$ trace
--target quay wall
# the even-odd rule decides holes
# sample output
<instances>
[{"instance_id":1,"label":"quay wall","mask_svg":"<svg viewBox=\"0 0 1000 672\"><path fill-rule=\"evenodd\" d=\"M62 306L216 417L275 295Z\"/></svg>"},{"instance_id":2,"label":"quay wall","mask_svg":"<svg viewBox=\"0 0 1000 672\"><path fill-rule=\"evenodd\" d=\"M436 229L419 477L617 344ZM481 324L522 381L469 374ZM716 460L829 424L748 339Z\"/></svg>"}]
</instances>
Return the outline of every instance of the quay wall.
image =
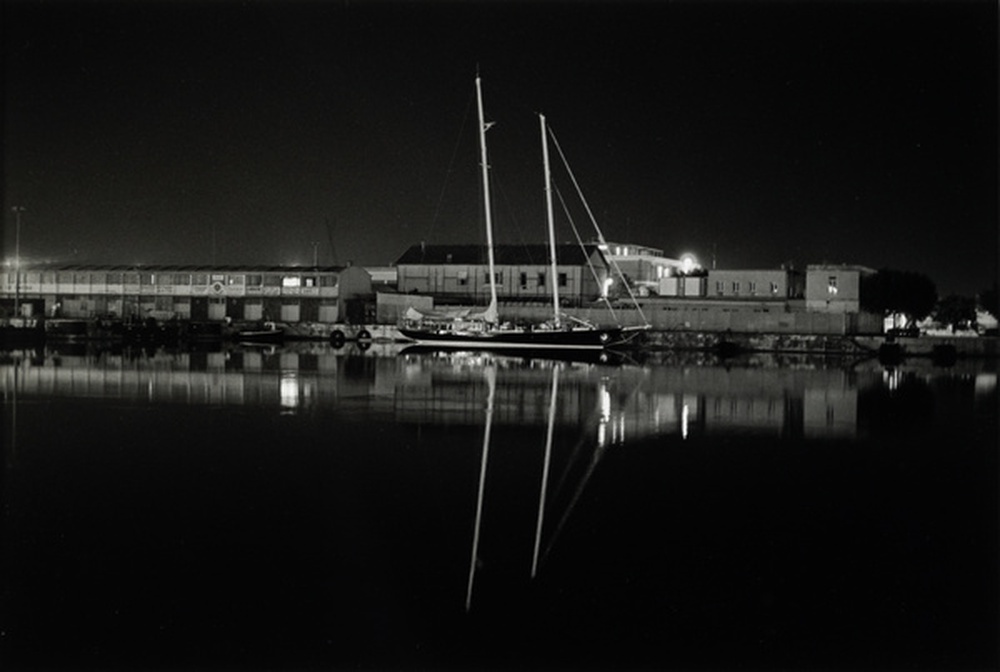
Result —
<instances>
[{"instance_id":1,"label":"quay wall","mask_svg":"<svg viewBox=\"0 0 1000 672\"><path fill-rule=\"evenodd\" d=\"M563 310L564 314L602 326L620 324L626 326L638 326L648 323L653 330L668 331L775 334L825 334L829 335L878 334L882 333L882 320L880 316L864 313L825 312L807 311L801 301L697 300L661 300L640 301L638 308L632 305L616 307L612 311L606 307L570 308ZM499 311L502 320L536 322L550 319L552 310L550 306L523 306L501 305Z\"/></svg>"}]
</instances>

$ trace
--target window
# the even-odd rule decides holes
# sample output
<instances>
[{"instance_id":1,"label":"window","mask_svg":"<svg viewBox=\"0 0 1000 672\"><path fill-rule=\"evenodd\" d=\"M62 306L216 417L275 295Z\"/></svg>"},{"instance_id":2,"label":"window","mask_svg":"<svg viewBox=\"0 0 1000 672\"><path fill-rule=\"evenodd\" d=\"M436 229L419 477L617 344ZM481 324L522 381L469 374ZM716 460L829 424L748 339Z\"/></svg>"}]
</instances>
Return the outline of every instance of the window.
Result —
<instances>
[{"instance_id":1,"label":"window","mask_svg":"<svg viewBox=\"0 0 1000 672\"><path fill-rule=\"evenodd\" d=\"M282 276L278 275L265 275L263 279L263 283L265 287L279 287L283 284L282 280L283 280Z\"/></svg>"},{"instance_id":2,"label":"window","mask_svg":"<svg viewBox=\"0 0 1000 672\"><path fill-rule=\"evenodd\" d=\"M208 275L203 273L192 274L192 285L203 286L208 284Z\"/></svg>"},{"instance_id":3,"label":"window","mask_svg":"<svg viewBox=\"0 0 1000 672\"><path fill-rule=\"evenodd\" d=\"M740 291L740 282L738 281L733 281L732 284L732 293L735 295L739 295Z\"/></svg>"},{"instance_id":4,"label":"window","mask_svg":"<svg viewBox=\"0 0 1000 672\"><path fill-rule=\"evenodd\" d=\"M502 286L502 272L494 272L494 284L497 286ZM484 275L484 284L488 287L490 284L490 279L489 274L487 271Z\"/></svg>"},{"instance_id":5,"label":"window","mask_svg":"<svg viewBox=\"0 0 1000 672\"><path fill-rule=\"evenodd\" d=\"M566 287L568 284L568 277L566 273L558 273L558 283L559 287Z\"/></svg>"},{"instance_id":6,"label":"window","mask_svg":"<svg viewBox=\"0 0 1000 672\"><path fill-rule=\"evenodd\" d=\"M319 277L319 282L321 287L334 287L337 285L338 277L336 274L326 274Z\"/></svg>"},{"instance_id":7,"label":"window","mask_svg":"<svg viewBox=\"0 0 1000 672\"><path fill-rule=\"evenodd\" d=\"M246 276L246 285L252 287L258 287L262 286L263 282L263 276L259 274L252 274Z\"/></svg>"},{"instance_id":8,"label":"window","mask_svg":"<svg viewBox=\"0 0 1000 672\"><path fill-rule=\"evenodd\" d=\"M828 281L828 294L832 295L836 295L838 292L838 280L837 276L829 276Z\"/></svg>"},{"instance_id":9,"label":"window","mask_svg":"<svg viewBox=\"0 0 1000 672\"><path fill-rule=\"evenodd\" d=\"M122 283L122 273L107 273L105 277L105 283L109 285L116 285Z\"/></svg>"},{"instance_id":10,"label":"window","mask_svg":"<svg viewBox=\"0 0 1000 672\"><path fill-rule=\"evenodd\" d=\"M296 288L301 286L301 281L300 277L296 276L282 276L282 287L289 288Z\"/></svg>"},{"instance_id":11,"label":"window","mask_svg":"<svg viewBox=\"0 0 1000 672\"><path fill-rule=\"evenodd\" d=\"M543 288L546 286L546 272L539 272L537 275L537 279L538 287Z\"/></svg>"},{"instance_id":12,"label":"window","mask_svg":"<svg viewBox=\"0 0 1000 672\"><path fill-rule=\"evenodd\" d=\"M174 285L182 285L186 286L191 284L191 274L175 274L173 279Z\"/></svg>"},{"instance_id":13,"label":"window","mask_svg":"<svg viewBox=\"0 0 1000 672\"><path fill-rule=\"evenodd\" d=\"M243 275L228 275L226 281L228 285L233 286L242 286L245 279Z\"/></svg>"},{"instance_id":14,"label":"window","mask_svg":"<svg viewBox=\"0 0 1000 672\"><path fill-rule=\"evenodd\" d=\"M724 294L724 282L722 281L716 281L716 291L717 295L721 295L720 296Z\"/></svg>"},{"instance_id":15,"label":"window","mask_svg":"<svg viewBox=\"0 0 1000 672\"><path fill-rule=\"evenodd\" d=\"M754 281L749 281L748 284L748 290L750 295L756 295L757 287L757 283Z\"/></svg>"},{"instance_id":16,"label":"window","mask_svg":"<svg viewBox=\"0 0 1000 672\"><path fill-rule=\"evenodd\" d=\"M779 291L779 286L777 282L771 282L770 285L770 291L772 295L777 295Z\"/></svg>"},{"instance_id":17,"label":"window","mask_svg":"<svg viewBox=\"0 0 1000 672\"><path fill-rule=\"evenodd\" d=\"M308 287L316 287L318 286L316 277L310 276L302 278L303 285L301 286Z\"/></svg>"},{"instance_id":18,"label":"window","mask_svg":"<svg viewBox=\"0 0 1000 672\"><path fill-rule=\"evenodd\" d=\"M528 282L527 277L528 279L528 274L525 272L520 272L520 288L527 288Z\"/></svg>"},{"instance_id":19,"label":"window","mask_svg":"<svg viewBox=\"0 0 1000 672\"><path fill-rule=\"evenodd\" d=\"M467 286L468 284L469 275L467 270L462 270L457 272L457 284L460 286Z\"/></svg>"}]
</instances>

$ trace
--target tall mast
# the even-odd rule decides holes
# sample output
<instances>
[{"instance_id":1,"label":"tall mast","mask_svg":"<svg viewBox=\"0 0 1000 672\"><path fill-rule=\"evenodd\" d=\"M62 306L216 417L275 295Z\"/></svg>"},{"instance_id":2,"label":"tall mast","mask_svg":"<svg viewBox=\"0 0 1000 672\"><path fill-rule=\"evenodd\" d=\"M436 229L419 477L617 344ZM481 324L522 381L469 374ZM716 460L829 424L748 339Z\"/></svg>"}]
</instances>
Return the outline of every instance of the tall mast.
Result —
<instances>
[{"instance_id":1,"label":"tall mast","mask_svg":"<svg viewBox=\"0 0 1000 672\"><path fill-rule=\"evenodd\" d=\"M479 130L482 178L484 199L485 219L488 252L489 280L491 299L491 308L495 310L497 303L497 296L495 274L495 261L494 257L492 223L490 194L488 172L488 161L485 134L488 127L485 122L484 117L483 101L480 78L477 74L476 81ZM495 321L495 317L491 320L488 316L487 321Z\"/></svg>"},{"instance_id":2,"label":"tall mast","mask_svg":"<svg viewBox=\"0 0 1000 672\"><path fill-rule=\"evenodd\" d=\"M544 115L540 114L540 119L545 187L547 217L550 251L550 271L552 287L553 309L553 317L556 328L560 326L559 310L560 306L558 291L557 263L552 196L546 122Z\"/></svg>"},{"instance_id":3,"label":"tall mast","mask_svg":"<svg viewBox=\"0 0 1000 672\"><path fill-rule=\"evenodd\" d=\"M25 211L24 206L13 206L12 209L15 214L15 285L14 311L15 317L20 317L20 235L21 213Z\"/></svg>"}]
</instances>

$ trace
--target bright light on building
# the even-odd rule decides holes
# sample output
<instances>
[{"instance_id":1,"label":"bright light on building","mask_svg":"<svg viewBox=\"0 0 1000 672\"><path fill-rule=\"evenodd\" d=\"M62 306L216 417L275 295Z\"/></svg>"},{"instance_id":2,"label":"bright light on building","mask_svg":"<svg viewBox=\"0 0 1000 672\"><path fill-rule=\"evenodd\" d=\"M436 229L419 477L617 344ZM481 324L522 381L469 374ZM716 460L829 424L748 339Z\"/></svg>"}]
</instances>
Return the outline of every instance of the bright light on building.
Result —
<instances>
[{"instance_id":1,"label":"bright light on building","mask_svg":"<svg viewBox=\"0 0 1000 672\"><path fill-rule=\"evenodd\" d=\"M681 271L686 274L693 271L699 267L696 257L692 254L688 253L681 256Z\"/></svg>"},{"instance_id":2,"label":"bright light on building","mask_svg":"<svg viewBox=\"0 0 1000 672\"><path fill-rule=\"evenodd\" d=\"M602 288L602 298L607 298L609 294L610 289L614 283L614 278L609 277L604 280Z\"/></svg>"}]
</instances>

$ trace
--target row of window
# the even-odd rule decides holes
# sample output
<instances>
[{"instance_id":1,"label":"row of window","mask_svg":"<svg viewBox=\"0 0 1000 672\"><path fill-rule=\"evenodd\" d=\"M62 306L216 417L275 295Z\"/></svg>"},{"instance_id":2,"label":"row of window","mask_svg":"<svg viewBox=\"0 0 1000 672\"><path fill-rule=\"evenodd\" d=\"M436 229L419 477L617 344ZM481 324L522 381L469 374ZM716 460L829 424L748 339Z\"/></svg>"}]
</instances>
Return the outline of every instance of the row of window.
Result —
<instances>
[{"instance_id":1,"label":"row of window","mask_svg":"<svg viewBox=\"0 0 1000 672\"><path fill-rule=\"evenodd\" d=\"M468 286L469 276L468 271L459 271L457 275L457 284L460 286ZM519 284L522 289L527 289L529 275L526 271L519 274ZM542 287L546 286L547 275L543 272L537 272L537 286ZM566 287L568 284L568 277L567 273L558 273L558 283L559 287ZM499 287L503 286L503 272L496 272L494 275L494 284ZM488 271L483 274L483 285L488 286L490 282L489 272Z\"/></svg>"},{"instance_id":2,"label":"row of window","mask_svg":"<svg viewBox=\"0 0 1000 672\"><path fill-rule=\"evenodd\" d=\"M741 292L742 283L739 281L732 281L731 286L731 295L739 295ZM748 281L748 295L757 295L758 291L758 283L755 281ZM716 281L716 291L719 296L725 294L725 281ZM778 282L770 282L770 293L777 296L780 288Z\"/></svg>"},{"instance_id":3,"label":"row of window","mask_svg":"<svg viewBox=\"0 0 1000 672\"><path fill-rule=\"evenodd\" d=\"M233 274L185 273L165 274L129 272L88 273L82 272L42 272L22 274L21 284L51 284L55 283L67 284L147 285L192 286L205 286L219 284L230 286L269 287L332 287L337 285L337 276L331 275ZM8 284L13 284L14 280L11 275L7 280Z\"/></svg>"}]
</instances>

